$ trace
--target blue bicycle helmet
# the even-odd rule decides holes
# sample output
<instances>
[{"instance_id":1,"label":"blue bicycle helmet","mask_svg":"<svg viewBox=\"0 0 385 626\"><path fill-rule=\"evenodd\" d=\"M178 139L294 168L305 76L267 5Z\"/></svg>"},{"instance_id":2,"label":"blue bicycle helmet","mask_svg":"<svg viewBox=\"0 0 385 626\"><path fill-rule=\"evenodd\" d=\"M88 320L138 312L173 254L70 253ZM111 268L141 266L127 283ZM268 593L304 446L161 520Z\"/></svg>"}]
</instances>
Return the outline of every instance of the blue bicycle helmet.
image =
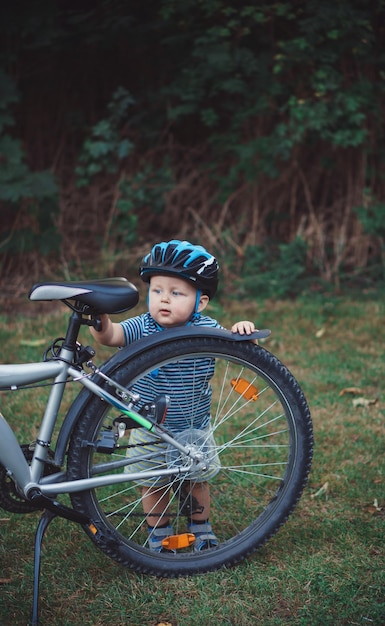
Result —
<instances>
[{"instance_id":1,"label":"blue bicycle helmet","mask_svg":"<svg viewBox=\"0 0 385 626\"><path fill-rule=\"evenodd\" d=\"M143 281L149 282L152 275L174 275L193 283L196 288L211 299L215 295L218 284L218 271L219 267L216 258L205 250L205 248L199 245L194 245L187 241L173 240L167 242L162 242L154 245L150 253L144 257L140 266L140 275Z\"/></svg>"}]
</instances>

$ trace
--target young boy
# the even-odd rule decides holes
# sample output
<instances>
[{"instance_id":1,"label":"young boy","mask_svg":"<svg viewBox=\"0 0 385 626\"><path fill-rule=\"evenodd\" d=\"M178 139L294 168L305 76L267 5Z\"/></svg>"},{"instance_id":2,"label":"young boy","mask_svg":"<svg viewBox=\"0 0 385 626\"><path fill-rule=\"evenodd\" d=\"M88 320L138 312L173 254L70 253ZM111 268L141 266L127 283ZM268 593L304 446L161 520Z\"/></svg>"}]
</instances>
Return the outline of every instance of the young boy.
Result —
<instances>
[{"instance_id":1,"label":"young boy","mask_svg":"<svg viewBox=\"0 0 385 626\"><path fill-rule=\"evenodd\" d=\"M202 314L209 301L215 294L218 283L218 265L216 259L202 247L185 241L173 240L156 244L144 258L140 267L141 280L149 283L148 312L119 323L113 323L108 315L101 316L101 330L90 329L93 336L101 344L118 347L127 345L140 338L170 328L190 325L223 328L216 320ZM169 499L168 478L149 483L141 482L143 510L147 517L150 549L158 552L162 551L162 540L173 533L167 513ZM194 550L201 550L217 545L218 541L209 522L210 508L209 482L188 483L188 490L196 508L190 516L188 530L195 535ZM184 412L185 395L172 398L165 424L171 431L178 432L190 427L201 429L207 432L210 425L210 411L211 391L206 377L202 384L207 387L206 393L200 393L199 406L194 417L194 423L186 424L184 415L188 414L189 398ZM151 372L139 391L142 398L150 401L157 395L162 394L162 384L164 372ZM145 429L139 428L131 431L130 442L142 444L154 438ZM232 326L231 332L250 335L256 328L251 321L239 321ZM146 470L145 461L130 466L130 471ZM155 447L150 444L145 449L150 451L159 450L160 446ZM188 382L189 371L185 371Z\"/></svg>"}]
</instances>

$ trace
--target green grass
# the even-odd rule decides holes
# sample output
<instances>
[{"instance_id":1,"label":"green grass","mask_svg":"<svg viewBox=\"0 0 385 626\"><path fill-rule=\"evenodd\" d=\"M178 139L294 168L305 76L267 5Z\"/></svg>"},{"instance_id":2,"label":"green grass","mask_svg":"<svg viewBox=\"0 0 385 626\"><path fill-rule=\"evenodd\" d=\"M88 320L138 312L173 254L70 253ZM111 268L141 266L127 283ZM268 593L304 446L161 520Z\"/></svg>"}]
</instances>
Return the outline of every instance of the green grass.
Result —
<instances>
[{"instance_id":1,"label":"green grass","mask_svg":"<svg viewBox=\"0 0 385 626\"><path fill-rule=\"evenodd\" d=\"M345 625L382 626L385 622L384 524L385 516L384 418L385 414L385 396L382 383L385 373L385 307L383 302L372 300L316 299L291 302L268 302L238 306L233 303L213 312L225 325L242 317L254 319L260 327L269 327L274 332L264 345L281 359L294 373L305 391L313 416L315 436L315 455L309 483L298 506L285 526L260 550L241 565L196 577L172 580L140 576L115 564L96 549L77 525L56 518L48 529L43 545L40 616L42 625L101 626L155 626L162 622L177 626L218 626ZM32 604L33 544L38 515L16 516L0 510L0 625L15 626L28 624ZM54 314L0 319L1 361L6 362L38 359L46 346L45 339L62 335L64 328L63 310ZM0 407L22 441L33 439L47 392L41 389L15 394L1 394ZM353 406L353 400L358 397L375 401L367 406ZM106 358L112 351L98 348L98 359ZM82 340L90 343L86 329ZM360 393L348 392L349 388L359 388Z\"/></svg>"}]
</instances>

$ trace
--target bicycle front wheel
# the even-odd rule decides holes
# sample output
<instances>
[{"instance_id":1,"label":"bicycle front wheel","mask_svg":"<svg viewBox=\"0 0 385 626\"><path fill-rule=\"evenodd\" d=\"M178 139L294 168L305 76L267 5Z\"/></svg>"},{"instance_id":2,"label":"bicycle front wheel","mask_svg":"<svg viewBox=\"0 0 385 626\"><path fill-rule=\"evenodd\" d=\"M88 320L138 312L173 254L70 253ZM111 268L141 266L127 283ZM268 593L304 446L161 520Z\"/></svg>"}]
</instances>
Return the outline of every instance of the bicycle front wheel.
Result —
<instances>
[{"instance_id":1,"label":"bicycle front wheel","mask_svg":"<svg viewBox=\"0 0 385 626\"><path fill-rule=\"evenodd\" d=\"M209 337L172 340L142 353L139 358L127 359L111 377L130 388L148 389L148 378L162 372L163 388L174 402L179 402L185 385L187 399L179 411L186 425L178 436L183 444L192 440L207 460L206 468L181 477L178 470L187 461L177 450L161 448L156 454L156 441L142 443L140 430L121 432L120 447L111 453L98 444L120 419L117 410L91 394L86 407L79 417L70 442L68 458L68 477L74 480L106 472L112 460L125 461L127 453L134 454L139 464L135 468L146 470L146 480L122 483L73 494L71 498L75 509L89 516L95 530L85 529L95 544L114 560L139 572L166 577L195 574L238 563L267 541L285 522L299 500L310 470L313 443L310 411L298 383L286 367L267 350L248 341L238 342ZM167 503L165 513L173 529L174 541L170 550L155 552L150 549L147 523L152 513L143 514L143 497L147 489ZM218 544L198 552L190 542L187 524L197 510L197 485L205 485L209 492L209 517ZM205 432L211 435L199 437L196 418L203 394L210 395L210 422ZM175 468L175 473L163 479L148 476L159 467ZM159 502L153 507L153 527L159 525ZM182 373L189 370L188 383ZM189 541L178 544L178 537ZM120 466L115 471L129 471Z\"/></svg>"}]
</instances>

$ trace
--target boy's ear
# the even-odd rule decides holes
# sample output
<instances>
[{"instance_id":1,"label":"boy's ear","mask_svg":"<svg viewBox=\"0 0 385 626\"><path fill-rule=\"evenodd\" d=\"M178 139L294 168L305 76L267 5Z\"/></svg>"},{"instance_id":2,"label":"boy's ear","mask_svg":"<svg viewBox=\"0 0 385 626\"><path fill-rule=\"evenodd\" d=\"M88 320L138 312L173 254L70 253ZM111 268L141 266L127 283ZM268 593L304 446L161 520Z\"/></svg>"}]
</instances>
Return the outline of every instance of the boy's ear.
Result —
<instances>
[{"instance_id":1,"label":"boy's ear","mask_svg":"<svg viewBox=\"0 0 385 626\"><path fill-rule=\"evenodd\" d=\"M209 297L206 295L201 295L199 301L197 311L199 313L205 309L208 304L209 300Z\"/></svg>"}]
</instances>

